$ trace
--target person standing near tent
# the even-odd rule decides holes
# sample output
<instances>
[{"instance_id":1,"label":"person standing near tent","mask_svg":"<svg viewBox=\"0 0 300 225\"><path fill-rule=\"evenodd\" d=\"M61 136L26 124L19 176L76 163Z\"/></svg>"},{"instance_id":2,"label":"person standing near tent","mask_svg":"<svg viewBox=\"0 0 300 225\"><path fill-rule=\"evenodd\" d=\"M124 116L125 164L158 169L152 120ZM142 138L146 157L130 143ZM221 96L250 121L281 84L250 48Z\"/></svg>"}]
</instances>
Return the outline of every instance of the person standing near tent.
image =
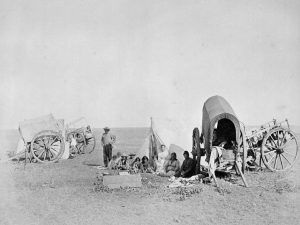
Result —
<instances>
[{"instance_id":1,"label":"person standing near tent","mask_svg":"<svg viewBox=\"0 0 300 225\"><path fill-rule=\"evenodd\" d=\"M155 171L160 172L164 172L164 166L166 158L169 156L169 152L165 145L163 143L161 146L161 151L162 152L158 153L158 158L156 164L157 166L157 170Z\"/></svg>"},{"instance_id":2,"label":"person standing near tent","mask_svg":"<svg viewBox=\"0 0 300 225\"><path fill-rule=\"evenodd\" d=\"M104 166L107 167L109 162L112 158L112 146L115 142L116 141L116 137L113 135L112 135L109 133L110 129L111 128L105 127L104 130L105 131L102 136L101 141L101 143L103 147L103 154Z\"/></svg>"}]
</instances>

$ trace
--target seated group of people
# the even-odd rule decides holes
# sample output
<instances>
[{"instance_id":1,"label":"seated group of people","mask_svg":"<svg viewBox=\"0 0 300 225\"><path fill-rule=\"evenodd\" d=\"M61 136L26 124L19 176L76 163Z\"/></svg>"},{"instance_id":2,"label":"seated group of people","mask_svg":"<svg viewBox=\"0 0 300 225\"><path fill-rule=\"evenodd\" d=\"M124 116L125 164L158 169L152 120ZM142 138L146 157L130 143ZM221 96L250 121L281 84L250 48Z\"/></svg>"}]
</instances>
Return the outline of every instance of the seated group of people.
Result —
<instances>
[{"instance_id":1,"label":"seated group of people","mask_svg":"<svg viewBox=\"0 0 300 225\"><path fill-rule=\"evenodd\" d=\"M122 156L120 152L118 152L117 155L114 155L108 165L109 169L116 170L114 169L121 170L127 170L131 173L155 173L161 176L169 176L182 177L187 178L195 175L196 161L189 157L189 152L185 150L183 154L185 158L181 166L179 161L175 152L174 152L169 155L167 151L163 150L158 156L153 158L151 164L147 156L133 158L124 154ZM163 145L161 149L165 149Z\"/></svg>"},{"instance_id":2,"label":"seated group of people","mask_svg":"<svg viewBox=\"0 0 300 225\"><path fill-rule=\"evenodd\" d=\"M117 155L113 155L108 165L108 168L112 170L127 170L132 173L147 172L151 173L155 171L156 170L155 165L153 166L150 165L149 160L147 156L143 156L142 159L139 157L133 158L132 155L127 156L129 155L123 154L123 155L119 152L118 151Z\"/></svg>"},{"instance_id":3,"label":"seated group of people","mask_svg":"<svg viewBox=\"0 0 300 225\"><path fill-rule=\"evenodd\" d=\"M185 150L183 154L185 159L184 160L181 166L180 167L180 163L175 152L171 153L171 156L169 160L166 160L165 164L164 165L164 171L158 175L165 176L169 176L182 177L187 178L192 176L195 175L196 161L193 159L189 157L189 152Z\"/></svg>"}]
</instances>

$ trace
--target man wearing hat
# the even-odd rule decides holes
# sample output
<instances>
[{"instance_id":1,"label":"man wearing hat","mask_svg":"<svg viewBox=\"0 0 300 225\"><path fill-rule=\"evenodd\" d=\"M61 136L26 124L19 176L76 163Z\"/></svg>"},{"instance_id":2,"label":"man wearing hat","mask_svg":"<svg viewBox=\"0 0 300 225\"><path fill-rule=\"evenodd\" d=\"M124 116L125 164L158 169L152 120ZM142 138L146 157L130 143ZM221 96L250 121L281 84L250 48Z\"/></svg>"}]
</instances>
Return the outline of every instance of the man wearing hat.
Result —
<instances>
[{"instance_id":1,"label":"man wearing hat","mask_svg":"<svg viewBox=\"0 0 300 225\"><path fill-rule=\"evenodd\" d=\"M112 144L116 143L115 142L115 136L110 134L109 131L111 130L107 127L105 127L104 130L105 131L102 136L101 141L103 148L103 158L105 167L107 167L110 160L111 160L112 156Z\"/></svg>"}]
</instances>

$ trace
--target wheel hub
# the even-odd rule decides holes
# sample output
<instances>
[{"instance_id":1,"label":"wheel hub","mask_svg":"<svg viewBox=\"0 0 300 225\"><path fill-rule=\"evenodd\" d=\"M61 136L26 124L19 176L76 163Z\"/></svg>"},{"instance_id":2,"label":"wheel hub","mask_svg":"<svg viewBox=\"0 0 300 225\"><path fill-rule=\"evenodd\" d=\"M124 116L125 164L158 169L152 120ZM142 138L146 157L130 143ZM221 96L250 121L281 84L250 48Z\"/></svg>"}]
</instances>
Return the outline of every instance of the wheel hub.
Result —
<instances>
[{"instance_id":1,"label":"wheel hub","mask_svg":"<svg viewBox=\"0 0 300 225\"><path fill-rule=\"evenodd\" d=\"M281 148L277 148L279 149L276 149L276 153L279 154L281 154L285 151Z\"/></svg>"}]
</instances>

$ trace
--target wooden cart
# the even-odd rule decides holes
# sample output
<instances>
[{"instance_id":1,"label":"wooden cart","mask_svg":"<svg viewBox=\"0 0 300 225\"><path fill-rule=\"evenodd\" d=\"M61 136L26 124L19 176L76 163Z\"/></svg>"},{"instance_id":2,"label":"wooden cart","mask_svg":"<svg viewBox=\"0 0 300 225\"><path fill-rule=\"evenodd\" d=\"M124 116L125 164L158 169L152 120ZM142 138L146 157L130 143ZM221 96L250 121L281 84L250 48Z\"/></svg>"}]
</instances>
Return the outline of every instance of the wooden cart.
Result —
<instances>
[{"instance_id":1,"label":"wooden cart","mask_svg":"<svg viewBox=\"0 0 300 225\"><path fill-rule=\"evenodd\" d=\"M252 131L248 134L245 135L246 139L247 157L249 163L245 165L250 167L256 159L259 159L259 165L261 168L261 162L263 162L266 167L272 171L286 171L292 168L296 161L298 154L299 149L298 146L298 142L295 133L291 130L287 119L281 122L277 122L275 119L263 125L258 129Z\"/></svg>"},{"instance_id":2,"label":"wooden cart","mask_svg":"<svg viewBox=\"0 0 300 225\"><path fill-rule=\"evenodd\" d=\"M52 114L24 121L19 124L19 132L21 137L26 145L26 149L24 153L22 153L25 157L30 159L30 162L33 158L36 161L44 163L51 163L55 162L60 159L64 151L65 145L64 139L62 133L63 132L60 128L58 122L54 118Z\"/></svg>"},{"instance_id":3,"label":"wooden cart","mask_svg":"<svg viewBox=\"0 0 300 225\"><path fill-rule=\"evenodd\" d=\"M70 153L75 154L81 154L90 153L94 151L96 143L95 137L92 131L90 126L87 122L87 120L83 117L80 118L71 122L66 125L66 138L70 143Z\"/></svg>"}]
</instances>

